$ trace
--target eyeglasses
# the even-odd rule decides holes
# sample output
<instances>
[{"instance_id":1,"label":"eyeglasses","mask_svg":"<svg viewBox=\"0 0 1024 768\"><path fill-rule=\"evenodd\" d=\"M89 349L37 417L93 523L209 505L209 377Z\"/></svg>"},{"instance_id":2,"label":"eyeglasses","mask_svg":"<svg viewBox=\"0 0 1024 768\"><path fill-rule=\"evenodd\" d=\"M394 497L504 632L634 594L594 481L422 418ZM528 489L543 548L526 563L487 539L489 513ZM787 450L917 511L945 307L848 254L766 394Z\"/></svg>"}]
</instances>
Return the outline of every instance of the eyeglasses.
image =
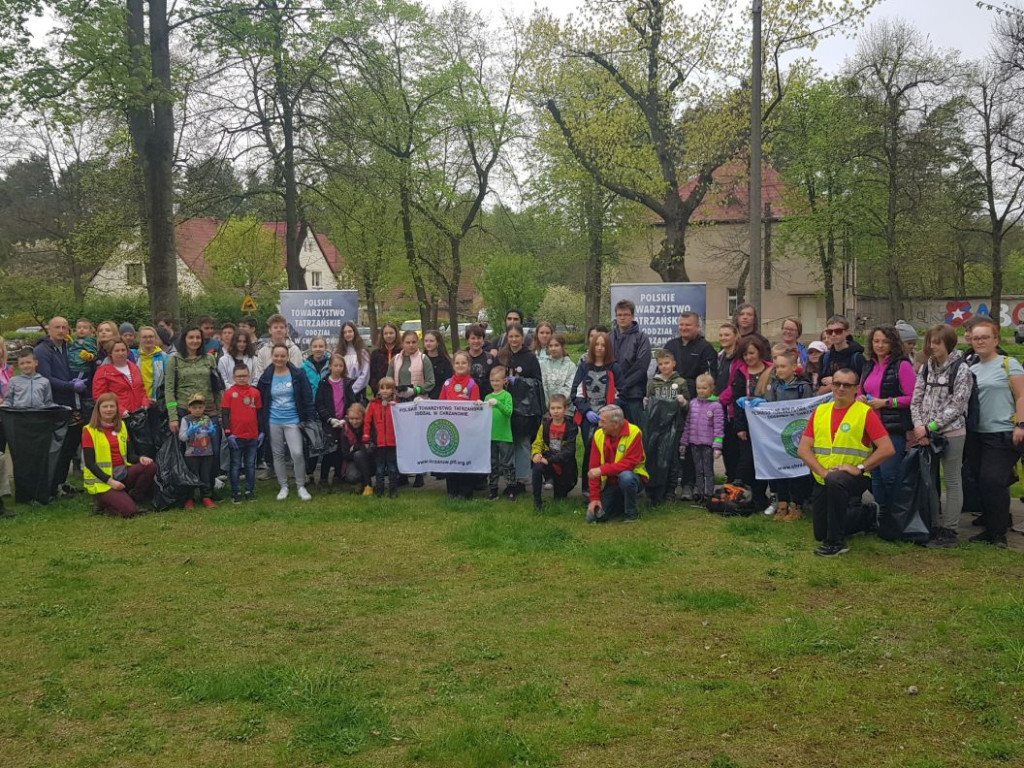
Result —
<instances>
[{"instance_id":1,"label":"eyeglasses","mask_svg":"<svg viewBox=\"0 0 1024 768\"><path fill-rule=\"evenodd\" d=\"M832 335L844 333L847 330L844 328L827 328L824 332L828 335Z\"/></svg>"},{"instance_id":2,"label":"eyeglasses","mask_svg":"<svg viewBox=\"0 0 1024 768\"><path fill-rule=\"evenodd\" d=\"M837 382L833 381L833 389L839 389L854 388L858 385L855 383L851 383Z\"/></svg>"}]
</instances>

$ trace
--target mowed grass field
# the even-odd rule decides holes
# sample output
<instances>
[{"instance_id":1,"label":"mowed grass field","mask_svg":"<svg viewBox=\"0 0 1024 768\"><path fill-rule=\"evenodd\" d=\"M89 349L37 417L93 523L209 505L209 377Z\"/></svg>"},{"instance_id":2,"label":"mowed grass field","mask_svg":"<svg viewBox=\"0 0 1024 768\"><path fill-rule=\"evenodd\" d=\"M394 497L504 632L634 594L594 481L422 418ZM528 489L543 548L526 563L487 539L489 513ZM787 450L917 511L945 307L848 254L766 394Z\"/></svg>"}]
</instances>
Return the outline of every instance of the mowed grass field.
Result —
<instances>
[{"instance_id":1,"label":"mowed grass field","mask_svg":"<svg viewBox=\"0 0 1024 768\"><path fill-rule=\"evenodd\" d=\"M0 766L715 766L979 766L1024 763L1024 557L1018 552L968 544L955 551L932 551L857 536L848 555L830 560L815 558L809 522L780 524L758 518L726 520L682 504L646 511L639 525L586 526L577 501L534 512L529 500L449 504L438 490L405 490L396 501L334 496L278 504L265 484L260 501L247 506L153 514L131 521L94 517L79 499L0 522Z\"/></svg>"}]
</instances>

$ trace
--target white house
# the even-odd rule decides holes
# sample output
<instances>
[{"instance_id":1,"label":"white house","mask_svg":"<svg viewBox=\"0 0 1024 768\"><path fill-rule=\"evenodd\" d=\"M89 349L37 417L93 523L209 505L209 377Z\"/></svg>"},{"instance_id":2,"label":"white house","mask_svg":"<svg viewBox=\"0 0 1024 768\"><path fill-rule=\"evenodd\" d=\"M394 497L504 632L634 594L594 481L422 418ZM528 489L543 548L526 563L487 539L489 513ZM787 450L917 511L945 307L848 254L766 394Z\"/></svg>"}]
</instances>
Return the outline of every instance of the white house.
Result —
<instances>
[{"instance_id":1,"label":"white house","mask_svg":"<svg viewBox=\"0 0 1024 768\"><path fill-rule=\"evenodd\" d=\"M180 292L189 295L197 295L204 292L204 280L208 274L204 252L223 224L220 220L207 218L186 219L176 224L177 272ZM310 227L300 253L300 263L305 271L306 282L309 289L343 289L343 264L337 249L325 235L314 232ZM94 275L89 284L89 290L107 294L123 295L133 291L146 291L146 272L145 263L136 249L124 248L122 252L110 258ZM286 226L284 222L267 222L263 225L276 236L281 246L282 262L285 257L285 234Z\"/></svg>"}]
</instances>

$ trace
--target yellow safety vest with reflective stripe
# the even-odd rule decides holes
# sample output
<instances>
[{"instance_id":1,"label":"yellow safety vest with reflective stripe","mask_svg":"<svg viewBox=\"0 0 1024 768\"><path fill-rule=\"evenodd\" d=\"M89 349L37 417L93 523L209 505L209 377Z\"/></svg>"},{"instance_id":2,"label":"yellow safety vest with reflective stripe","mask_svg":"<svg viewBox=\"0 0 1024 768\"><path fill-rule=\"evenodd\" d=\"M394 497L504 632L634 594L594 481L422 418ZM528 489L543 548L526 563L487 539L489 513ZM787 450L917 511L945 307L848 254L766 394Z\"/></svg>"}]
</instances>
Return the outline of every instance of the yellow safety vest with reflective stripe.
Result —
<instances>
[{"instance_id":1,"label":"yellow safety vest with reflective stripe","mask_svg":"<svg viewBox=\"0 0 1024 768\"><path fill-rule=\"evenodd\" d=\"M625 454L634 441L641 438L641 432L640 428L628 422L626 428L620 436L616 451L619 457ZM595 449L597 449L600 463L604 464L604 446L605 434L603 429L598 429L594 434ZM645 466L646 453L644 459L631 471L645 479L650 479ZM605 486L606 476L601 476L601 488Z\"/></svg>"},{"instance_id":2,"label":"yellow safety vest with reflective stripe","mask_svg":"<svg viewBox=\"0 0 1024 768\"><path fill-rule=\"evenodd\" d=\"M113 469L111 448L105 431L88 426L84 427L92 437L97 467L108 475L112 475ZM99 480L87 467L83 466L83 484L86 491L91 494L101 494L111 490L109 485ZM129 466L127 446L128 433L123 421L117 436L120 454L125 467Z\"/></svg>"},{"instance_id":3,"label":"yellow safety vest with reflective stripe","mask_svg":"<svg viewBox=\"0 0 1024 768\"><path fill-rule=\"evenodd\" d=\"M848 409L833 438L832 433L832 418L834 403L826 403L818 406L814 413L814 436L813 453L824 468L829 469L845 464L858 465L871 455L873 449L863 443L867 417L872 408L856 400ZM824 484L824 478L814 474L817 483ZM864 476L871 476L866 471Z\"/></svg>"}]
</instances>

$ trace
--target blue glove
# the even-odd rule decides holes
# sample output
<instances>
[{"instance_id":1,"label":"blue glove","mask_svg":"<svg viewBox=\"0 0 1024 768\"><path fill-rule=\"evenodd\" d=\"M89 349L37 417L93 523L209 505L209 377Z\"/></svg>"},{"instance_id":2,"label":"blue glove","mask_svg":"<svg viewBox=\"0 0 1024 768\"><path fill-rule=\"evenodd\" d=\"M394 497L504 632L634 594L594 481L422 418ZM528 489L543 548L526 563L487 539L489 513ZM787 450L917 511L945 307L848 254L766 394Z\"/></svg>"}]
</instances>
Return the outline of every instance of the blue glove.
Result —
<instances>
[{"instance_id":1,"label":"blue glove","mask_svg":"<svg viewBox=\"0 0 1024 768\"><path fill-rule=\"evenodd\" d=\"M757 397L753 397L755 398L750 398L747 405L751 408L757 407L757 406L766 402L765 398Z\"/></svg>"},{"instance_id":2,"label":"blue glove","mask_svg":"<svg viewBox=\"0 0 1024 768\"><path fill-rule=\"evenodd\" d=\"M517 381L519 377L514 375L507 376L507 380L509 384L513 384Z\"/></svg>"},{"instance_id":3,"label":"blue glove","mask_svg":"<svg viewBox=\"0 0 1024 768\"><path fill-rule=\"evenodd\" d=\"M76 394L80 394L86 391L87 387L87 383L84 379L76 378L72 380L73 389Z\"/></svg>"},{"instance_id":4,"label":"blue glove","mask_svg":"<svg viewBox=\"0 0 1024 768\"><path fill-rule=\"evenodd\" d=\"M232 434L228 436L227 441L231 449L235 450L239 450L238 440L236 436Z\"/></svg>"},{"instance_id":5,"label":"blue glove","mask_svg":"<svg viewBox=\"0 0 1024 768\"><path fill-rule=\"evenodd\" d=\"M262 446L265 440L265 434L263 433L259 433L257 441L257 448L263 447Z\"/></svg>"},{"instance_id":6,"label":"blue glove","mask_svg":"<svg viewBox=\"0 0 1024 768\"><path fill-rule=\"evenodd\" d=\"M586 412L586 417L589 423L596 425L598 424L600 419L599 415L596 411L590 410Z\"/></svg>"}]
</instances>

